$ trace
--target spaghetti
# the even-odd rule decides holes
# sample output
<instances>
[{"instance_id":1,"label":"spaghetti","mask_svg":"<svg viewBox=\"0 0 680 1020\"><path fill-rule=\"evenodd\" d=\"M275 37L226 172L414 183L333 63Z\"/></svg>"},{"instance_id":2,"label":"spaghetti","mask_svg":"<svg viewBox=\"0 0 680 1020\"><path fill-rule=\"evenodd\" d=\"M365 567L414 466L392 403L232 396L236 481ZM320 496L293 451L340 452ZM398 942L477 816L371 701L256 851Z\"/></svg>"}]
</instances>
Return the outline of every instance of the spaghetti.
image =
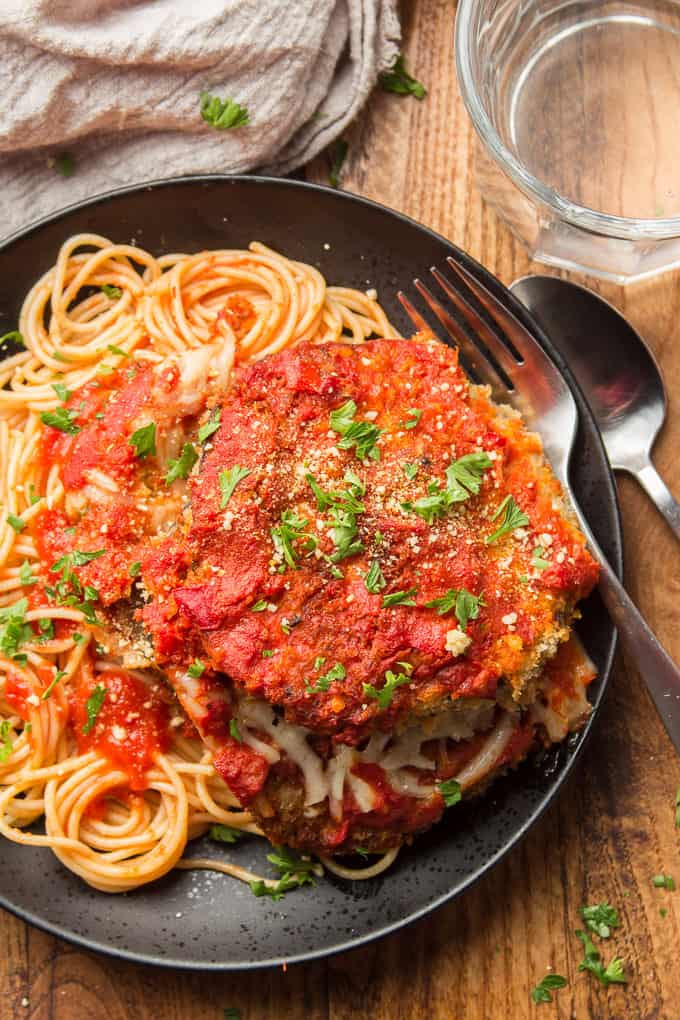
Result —
<instances>
[{"instance_id":1,"label":"spaghetti","mask_svg":"<svg viewBox=\"0 0 680 1020\"><path fill-rule=\"evenodd\" d=\"M91 233L66 240L53 267L31 288L20 313L19 330L26 348L0 362L0 757L0 834L20 844L49 847L64 865L100 891L122 892L155 880L174 867L213 867L250 882L255 876L234 865L202 859L181 861L187 842L216 824L256 834L261 830L214 769L211 754L196 737L179 706L152 671L125 670L97 646L88 598L64 597L55 605L46 598L45 564L40 558L34 525L42 512L58 512L67 499L58 459L46 464L38 457L46 428L40 416L60 413L68 426L62 398L129 366L163 366L168 359L212 344L230 352L237 363L253 361L304 342L322 344L341 339L357 345L369 337L398 336L373 294L329 285L314 267L287 259L256 242L248 249L154 256L132 245L118 245ZM82 733L87 729L84 694L109 674L141 686L141 709L110 725L126 735L118 743L140 751L134 768ZM375 864L352 872L352 877L369 877L391 862L397 851L390 851ZM167 722L155 732L137 732L153 707ZM107 476L92 468L90 483L107 488ZM28 830L43 818L44 835ZM333 865L339 875L349 870Z\"/></svg>"}]
</instances>

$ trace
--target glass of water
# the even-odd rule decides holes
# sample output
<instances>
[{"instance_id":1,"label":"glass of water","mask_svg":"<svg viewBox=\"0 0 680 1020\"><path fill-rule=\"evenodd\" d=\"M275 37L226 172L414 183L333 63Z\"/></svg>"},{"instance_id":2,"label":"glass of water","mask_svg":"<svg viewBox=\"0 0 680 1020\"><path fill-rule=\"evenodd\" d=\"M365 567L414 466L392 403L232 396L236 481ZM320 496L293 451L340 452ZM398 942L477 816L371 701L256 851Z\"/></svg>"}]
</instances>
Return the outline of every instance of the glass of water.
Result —
<instances>
[{"instance_id":1,"label":"glass of water","mask_svg":"<svg viewBox=\"0 0 680 1020\"><path fill-rule=\"evenodd\" d=\"M680 266L680 2L667 0L459 0L456 24L456 58L462 96L477 132L476 179L482 193L541 262L582 271L624 283Z\"/></svg>"}]
</instances>

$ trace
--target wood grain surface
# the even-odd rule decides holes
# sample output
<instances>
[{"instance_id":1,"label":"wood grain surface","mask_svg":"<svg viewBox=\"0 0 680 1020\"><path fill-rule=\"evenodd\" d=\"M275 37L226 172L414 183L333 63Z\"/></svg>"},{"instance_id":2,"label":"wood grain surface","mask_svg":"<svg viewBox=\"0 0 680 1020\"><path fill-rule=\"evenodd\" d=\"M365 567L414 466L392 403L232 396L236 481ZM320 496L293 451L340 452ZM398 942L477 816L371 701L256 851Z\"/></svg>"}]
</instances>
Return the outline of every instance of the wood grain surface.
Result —
<instances>
[{"instance_id":1,"label":"wood grain surface","mask_svg":"<svg viewBox=\"0 0 680 1020\"><path fill-rule=\"evenodd\" d=\"M680 831L674 827L674 795L680 784L680 764L636 672L624 661L618 666L596 733L566 789L520 847L466 895L399 934L325 962L240 976L194 975L130 965L78 950L1 912L0 925L0 1018L41 1020L222 1020L225 1007L237 1007L244 1020L523 1020L532 1016L604 1020L680 1018ZM457 90L453 52L454 3L449 0L422 0L404 6L405 48L409 67L430 89L424 102L377 92L348 135L350 146L342 186L404 212L451 238L507 283L532 268L524 250L483 202L472 181L473 132ZM663 521L632 481L620 480L629 590L670 652L680 661L680 550ZM656 465L680 495L680 288L675 274L625 289L589 282L619 306L647 339L661 364L671 398L667 425L655 451ZM574 935L580 905L606 899L619 907L623 926L603 947L606 955L623 954L630 980L626 987L602 988L590 974L577 971L583 948ZM570 980L552 1004L533 1005L529 991L550 967ZM679 886L675 893L652 887L651 876L660 872L674 874ZM306 171L309 180L327 180L328 162L322 158Z\"/></svg>"}]
</instances>

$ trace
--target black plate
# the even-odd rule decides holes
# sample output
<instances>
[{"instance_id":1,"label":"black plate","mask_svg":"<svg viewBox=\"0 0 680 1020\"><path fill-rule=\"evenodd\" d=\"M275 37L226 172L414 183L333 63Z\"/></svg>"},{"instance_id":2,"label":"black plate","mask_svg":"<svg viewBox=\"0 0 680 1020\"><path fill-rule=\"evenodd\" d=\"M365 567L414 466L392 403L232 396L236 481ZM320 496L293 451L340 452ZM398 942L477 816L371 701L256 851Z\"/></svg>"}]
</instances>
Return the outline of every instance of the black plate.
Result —
<instances>
[{"instance_id":1,"label":"black plate","mask_svg":"<svg viewBox=\"0 0 680 1020\"><path fill-rule=\"evenodd\" d=\"M390 872L368 883L347 883L329 876L312 889L303 888L278 903L253 897L247 886L219 874L177 872L134 893L113 896L93 891L63 868L47 850L0 842L0 903L27 921L83 946L139 961L187 968L244 969L309 959L345 949L384 934L415 919L464 890L513 847L550 803L578 758L604 692L615 648L615 631L596 594L583 606L582 638L600 673L591 690L596 709L586 730L543 761L530 761L494 785L489 795L450 811L443 822L401 855ZM409 326L394 293L455 250L444 238L383 207L347 193L291 181L229 177L181 178L117 191L61 212L14 236L0 248L0 334L15 328L21 301L38 276L52 264L62 240L77 232L96 232L119 242L133 241L156 253L245 246L253 238L318 267L330 282L361 288L375 287L394 324L407 333ZM556 350L542 338L574 389L582 420L573 466L574 489L600 543L620 571L621 535L614 483L594 420ZM209 849L256 869L267 868L265 842L253 838L232 849L211 844ZM525 309L479 265L466 257L466 263L534 329Z\"/></svg>"}]
</instances>

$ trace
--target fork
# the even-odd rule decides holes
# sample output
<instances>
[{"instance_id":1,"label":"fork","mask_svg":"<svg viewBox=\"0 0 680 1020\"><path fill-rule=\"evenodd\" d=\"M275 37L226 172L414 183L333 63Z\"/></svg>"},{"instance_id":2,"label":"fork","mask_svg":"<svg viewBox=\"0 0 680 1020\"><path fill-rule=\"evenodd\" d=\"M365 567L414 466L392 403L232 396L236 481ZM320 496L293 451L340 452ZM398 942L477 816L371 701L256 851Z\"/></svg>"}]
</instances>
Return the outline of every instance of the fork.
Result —
<instances>
[{"instance_id":1,"label":"fork","mask_svg":"<svg viewBox=\"0 0 680 1020\"><path fill-rule=\"evenodd\" d=\"M600 565L599 591L611 618L641 673L656 707L676 750L680 754L680 670L664 649L625 590L595 538L575 498L569 479L569 466L578 423L578 411L573 395L562 375L548 355L510 310L500 301L461 263L449 256L447 262L455 277L455 283L433 266L430 270L433 279L472 330L474 342L466 329L417 277L412 283L445 332L447 345L459 348L474 380L490 385L495 400L512 405L521 413L529 428L541 437L545 453L569 500L591 552ZM432 332L432 327L402 290L396 295L418 331ZM474 297L486 314L480 313L467 294Z\"/></svg>"}]
</instances>

